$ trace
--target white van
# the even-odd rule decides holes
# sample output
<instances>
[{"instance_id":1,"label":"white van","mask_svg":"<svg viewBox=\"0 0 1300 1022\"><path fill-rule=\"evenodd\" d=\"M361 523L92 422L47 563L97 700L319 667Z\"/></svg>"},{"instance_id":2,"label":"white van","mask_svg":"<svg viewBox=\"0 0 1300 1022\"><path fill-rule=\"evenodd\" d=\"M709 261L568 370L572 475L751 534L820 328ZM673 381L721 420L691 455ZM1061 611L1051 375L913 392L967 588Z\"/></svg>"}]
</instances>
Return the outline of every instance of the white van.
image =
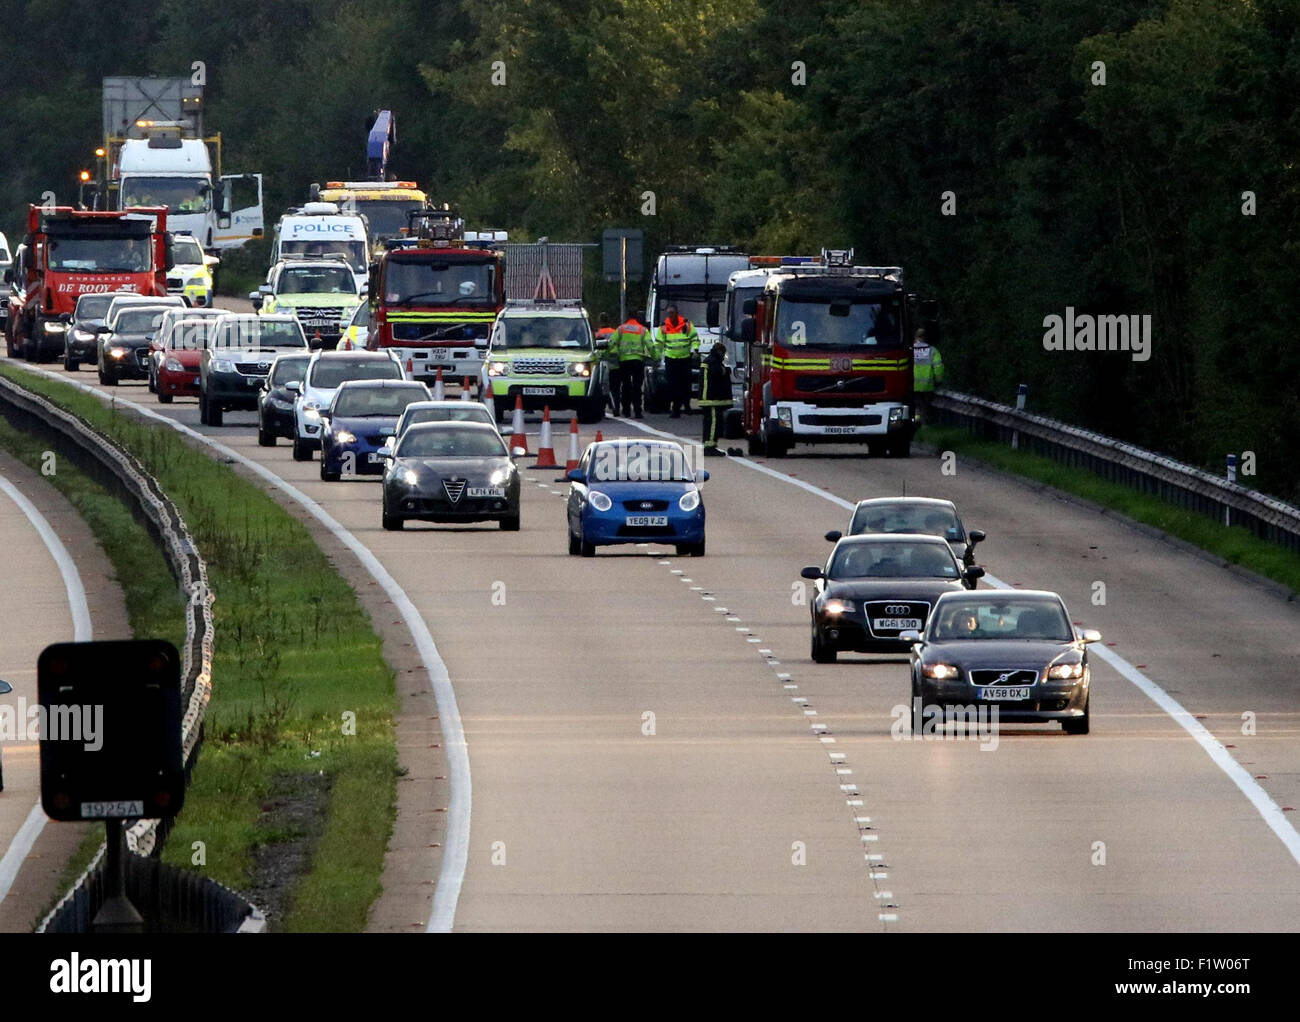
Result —
<instances>
[{"instance_id":1,"label":"white van","mask_svg":"<svg viewBox=\"0 0 1300 1022\"><path fill-rule=\"evenodd\" d=\"M318 259L342 256L363 282L368 274L368 226L364 217L354 214L343 214L336 203L310 202L283 215L274 230L270 269L284 259Z\"/></svg>"}]
</instances>

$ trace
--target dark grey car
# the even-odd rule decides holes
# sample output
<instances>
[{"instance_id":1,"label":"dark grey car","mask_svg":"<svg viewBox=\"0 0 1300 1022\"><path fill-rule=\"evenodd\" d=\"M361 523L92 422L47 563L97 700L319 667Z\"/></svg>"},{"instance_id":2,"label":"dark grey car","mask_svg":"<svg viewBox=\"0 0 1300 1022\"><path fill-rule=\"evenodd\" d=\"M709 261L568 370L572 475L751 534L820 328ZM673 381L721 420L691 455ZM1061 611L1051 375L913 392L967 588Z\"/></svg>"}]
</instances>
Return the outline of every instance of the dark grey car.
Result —
<instances>
[{"instance_id":1,"label":"dark grey car","mask_svg":"<svg viewBox=\"0 0 1300 1022\"><path fill-rule=\"evenodd\" d=\"M954 593L939 597L923 633L904 632L903 637L913 642L911 656L912 733L919 734L926 707L940 706L945 721L951 708L997 708L997 720L1007 723L1059 721L1068 734L1087 734L1090 728L1090 677L1086 646L1102 637L1094 630L1076 630L1059 595L1051 591L987 590L976 593Z\"/></svg>"},{"instance_id":2,"label":"dark grey car","mask_svg":"<svg viewBox=\"0 0 1300 1022\"><path fill-rule=\"evenodd\" d=\"M97 362L97 329L103 324L110 305L119 292L81 294L68 321L68 327L65 333L64 368L69 371L77 371L82 363Z\"/></svg>"},{"instance_id":3,"label":"dark grey car","mask_svg":"<svg viewBox=\"0 0 1300 1022\"><path fill-rule=\"evenodd\" d=\"M975 564L975 546L986 539L986 533L977 529L966 530L952 501L923 497L889 497L867 499L858 502L851 516L847 532L829 531L824 538L834 543L844 535L852 536L873 533L895 534L908 533L940 536L950 544L956 557L968 568Z\"/></svg>"},{"instance_id":4,"label":"dark grey car","mask_svg":"<svg viewBox=\"0 0 1300 1022\"><path fill-rule=\"evenodd\" d=\"M97 368L100 384L113 385L124 379L149 379L150 344L168 307L139 304L120 307L103 326L97 328Z\"/></svg>"},{"instance_id":5,"label":"dark grey car","mask_svg":"<svg viewBox=\"0 0 1300 1022\"><path fill-rule=\"evenodd\" d=\"M520 477L511 454L494 426L465 422L433 422L414 425L402 436L395 451L385 447L378 453L389 458L383 477L382 525L385 530L399 530L407 520L449 523L497 520L504 531L517 531L520 527Z\"/></svg>"},{"instance_id":6,"label":"dark grey car","mask_svg":"<svg viewBox=\"0 0 1300 1022\"><path fill-rule=\"evenodd\" d=\"M294 382L301 384L311 359L311 352L279 355L273 362L267 377L263 380L258 397L258 445L263 446L275 446L277 438L281 437L292 440L294 436L294 404L297 394L287 389L287 383Z\"/></svg>"}]
</instances>

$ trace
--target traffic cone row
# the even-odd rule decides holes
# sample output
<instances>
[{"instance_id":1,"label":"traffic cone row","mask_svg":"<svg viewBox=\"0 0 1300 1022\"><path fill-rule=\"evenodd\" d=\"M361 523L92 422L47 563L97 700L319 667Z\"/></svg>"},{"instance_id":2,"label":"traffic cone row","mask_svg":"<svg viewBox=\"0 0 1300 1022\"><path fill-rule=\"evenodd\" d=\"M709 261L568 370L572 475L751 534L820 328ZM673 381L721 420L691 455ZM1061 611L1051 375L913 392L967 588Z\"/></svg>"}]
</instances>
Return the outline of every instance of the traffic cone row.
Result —
<instances>
[{"instance_id":1,"label":"traffic cone row","mask_svg":"<svg viewBox=\"0 0 1300 1022\"><path fill-rule=\"evenodd\" d=\"M539 441L539 447L535 464L530 468L554 468L558 467L553 446L549 406L544 406L544 412Z\"/></svg>"},{"instance_id":2,"label":"traffic cone row","mask_svg":"<svg viewBox=\"0 0 1300 1022\"><path fill-rule=\"evenodd\" d=\"M524 429L524 416L522 395L517 395L513 418L511 439L509 445L512 451L516 448L523 448L524 454L528 455L526 435Z\"/></svg>"},{"instance_id":3,"label":"traffic cone row","mask_svg":"<svg viewBox=\"0 0 1300 1022\"><path fill-rule=\"evenodd\" d=\"M460 397L460 401L470 401L470 377L463 377L462 386Z\"/></svg>"},{"instance_id":4,"label":"traffic cone row","mask_svg":"<svg viewBox=\"0 0 1300 1022\"><path fill-rule=\"evenodd\" d=\"M579 436L578 421L576 415L571 420L571 424L569 434L569 446L568 455L565 466L566 473L578 467L579 457Z\"/></svg>"},{"instance_id":5,"label":"traffic cone row","mask_svg":"<svg viewBox=\"0 0 1300 1022\"><path fill-rule=\"evenodd\" d=\"M443 379L443 371L440 366L437 370L436 379L433 390L433 399L440 401L445 399L445 389Z\"/></svg>"}]
</instances>

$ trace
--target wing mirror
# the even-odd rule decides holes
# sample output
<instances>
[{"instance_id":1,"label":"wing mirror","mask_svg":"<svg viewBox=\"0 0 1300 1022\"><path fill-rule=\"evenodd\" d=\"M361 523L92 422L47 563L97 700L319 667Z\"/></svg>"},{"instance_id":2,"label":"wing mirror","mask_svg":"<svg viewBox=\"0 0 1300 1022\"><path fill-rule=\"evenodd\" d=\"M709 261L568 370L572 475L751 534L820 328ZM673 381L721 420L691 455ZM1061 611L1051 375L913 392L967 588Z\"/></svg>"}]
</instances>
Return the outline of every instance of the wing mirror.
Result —
<instances>
[{"instance_id":1,"label":"wing mirror","mask_svg":"<svg viewBox=\"0 0 1300 1022\"><path fill-rule=\"evenodd\" d=\"M587 480L585 474L581 468L576 468L567 472L565 477L568 481L580 483L583 483Z\"/></svg>"},{"instance_id":2,"label":"wing mirror","mask_svg":"<svg viewBox=\"0 0 1300 1022\"><path fill-rule=\"evenodd\" d=\"M1083 643L1088 644L1099 642L1102 637L1100 632L1094 629L1082 629L1079 634L1080 639Z\"/></svg>"},{"instance_id":3,"label":"wing mirror","mask_svg":"<svg viewBox=\"0 0 1300 1022\"><path fill-rule=\"evenodd\" d=\"M969 541L972 546L978 543L983 542L986 538L986 534L983 530L975 529L971 529L968 534Z\"/></svg>"},{"instance_id":4,"label":"wing mirror","mask_svg":"<svg viewBox=\"0 0 1300 1022\"><path fill-rule=\"evenodd\" d=\"M984 577L985 573L985 568L979 565L975 565L968 568L964 573L967 579L974 580Z\"/></svg>"},{"instance_id":5,"label":"wing mirror","mask_svg":"<svg viewBox=\"0 0 1300 1022\"><path fill-rule=\"evenodd\" d=\"M302 392L302 386L300 381L293 380L295 381L288 381L285 385L286 391L297 394Z\"/></svg>"},{"instance_id":6,"label":"wing mirror","mask_svg":"<svg viewBox=\"0 0 1300 1022\"><path fill-rule=\"evenodd\" d=\"M800 574L802 578L806 579L815 580L824 577L824 573L821 568L814 566L803 567Z\"/></svg>"},{"instance_id":7,"label":"wing mirror","mask_svg":"<svg viewBox=\"0 0 1300 1022\"><path fill-rule=\"evenodd\" d=\"M511 459L525 456L527 452L526 448L519 446L511 448Z\"/></svg>"},{"instance_id":8,"label":"wing mirror","mask_svg":"<svg viewBox=\"0 0 1300 1022\"><path fill-rule=\"evenodd\" d=\"M379 448L376 453L381 458L391 459L394 455L394 449L391 443Z\"/></svg>"},{"instance_id":9,"label":"wing mirror","mask_svg":"<svg viewBox=\"0 0 1300 1022\"><path fill-rule=\"evenodd\" d=\"M702 483L707 481L710 477L709 471L701 469L696 471L695 477L697 483Z\"/></svg>"},{"instance_id":10,"label":"wing mirror","mask_svg":"<svg viewBox=\"0 0 1300 1022\"><path fill-rule=\"evenodd\" d=\"M7 694L12 692L12 686L7 682L0 680L0 695Z\"/></svg>"},{"instance_id":11,"label":"wing mirror","mask_svg":"<svg viewBox=\"0 0 1300 1022\"><path fill-rule=\"evenodd\" d=\"M915 630L904 630L899 633L898 637L901 641L914 644L921 642L921 636L919 632Z\"/></svg>"},{"instance_id":12,"label":"wing mirror","mask_svg":"<svg viewBox=\"0 0 1300 1022\"><path fill-rule=\"evenodd\" d=\"M830 542L838 542L842 537L843 533L837 530L832 530L825 533L825 539Z\"/></svg>"}]
</instances>

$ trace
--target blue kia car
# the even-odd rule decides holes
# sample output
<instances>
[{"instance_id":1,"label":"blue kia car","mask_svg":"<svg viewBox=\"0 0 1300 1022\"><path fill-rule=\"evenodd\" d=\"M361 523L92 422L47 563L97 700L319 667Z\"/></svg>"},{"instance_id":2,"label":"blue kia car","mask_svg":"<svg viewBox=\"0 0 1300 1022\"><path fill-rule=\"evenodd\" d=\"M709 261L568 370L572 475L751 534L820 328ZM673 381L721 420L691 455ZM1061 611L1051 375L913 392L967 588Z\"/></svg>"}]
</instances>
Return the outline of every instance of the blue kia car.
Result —
<instances>
[{"instance_id":1,"label":"blue kia car","mask_svg":"<svg viewBox=\"0 0 1300 1022\"><path fill-rule=\"evenodd\" d=\"M342 383L335 392L328 408L320 413L322 425L320 479L329 482L338 481L342 475L383 474L387 462L377 453L387 442L407 405L430 399L429 389L422 383L402 380L355 380Z\"/></svg>"},{"instance_id":2,"label":"blue kia car","mask_svg":"<svg viewBox=\"0 0 1300 1022\"><path fill-rule=\"evenodd\" d=\"M693 469L686 452L677 442L649 439L621 439L589 444L577 467L566 474L571 484L567 505L569 554L593 557L597 546L646 542L673 545L679 555L705 555L705 509L698 483L707 480L709 472Z\"/></svg>"}]
</instances>

